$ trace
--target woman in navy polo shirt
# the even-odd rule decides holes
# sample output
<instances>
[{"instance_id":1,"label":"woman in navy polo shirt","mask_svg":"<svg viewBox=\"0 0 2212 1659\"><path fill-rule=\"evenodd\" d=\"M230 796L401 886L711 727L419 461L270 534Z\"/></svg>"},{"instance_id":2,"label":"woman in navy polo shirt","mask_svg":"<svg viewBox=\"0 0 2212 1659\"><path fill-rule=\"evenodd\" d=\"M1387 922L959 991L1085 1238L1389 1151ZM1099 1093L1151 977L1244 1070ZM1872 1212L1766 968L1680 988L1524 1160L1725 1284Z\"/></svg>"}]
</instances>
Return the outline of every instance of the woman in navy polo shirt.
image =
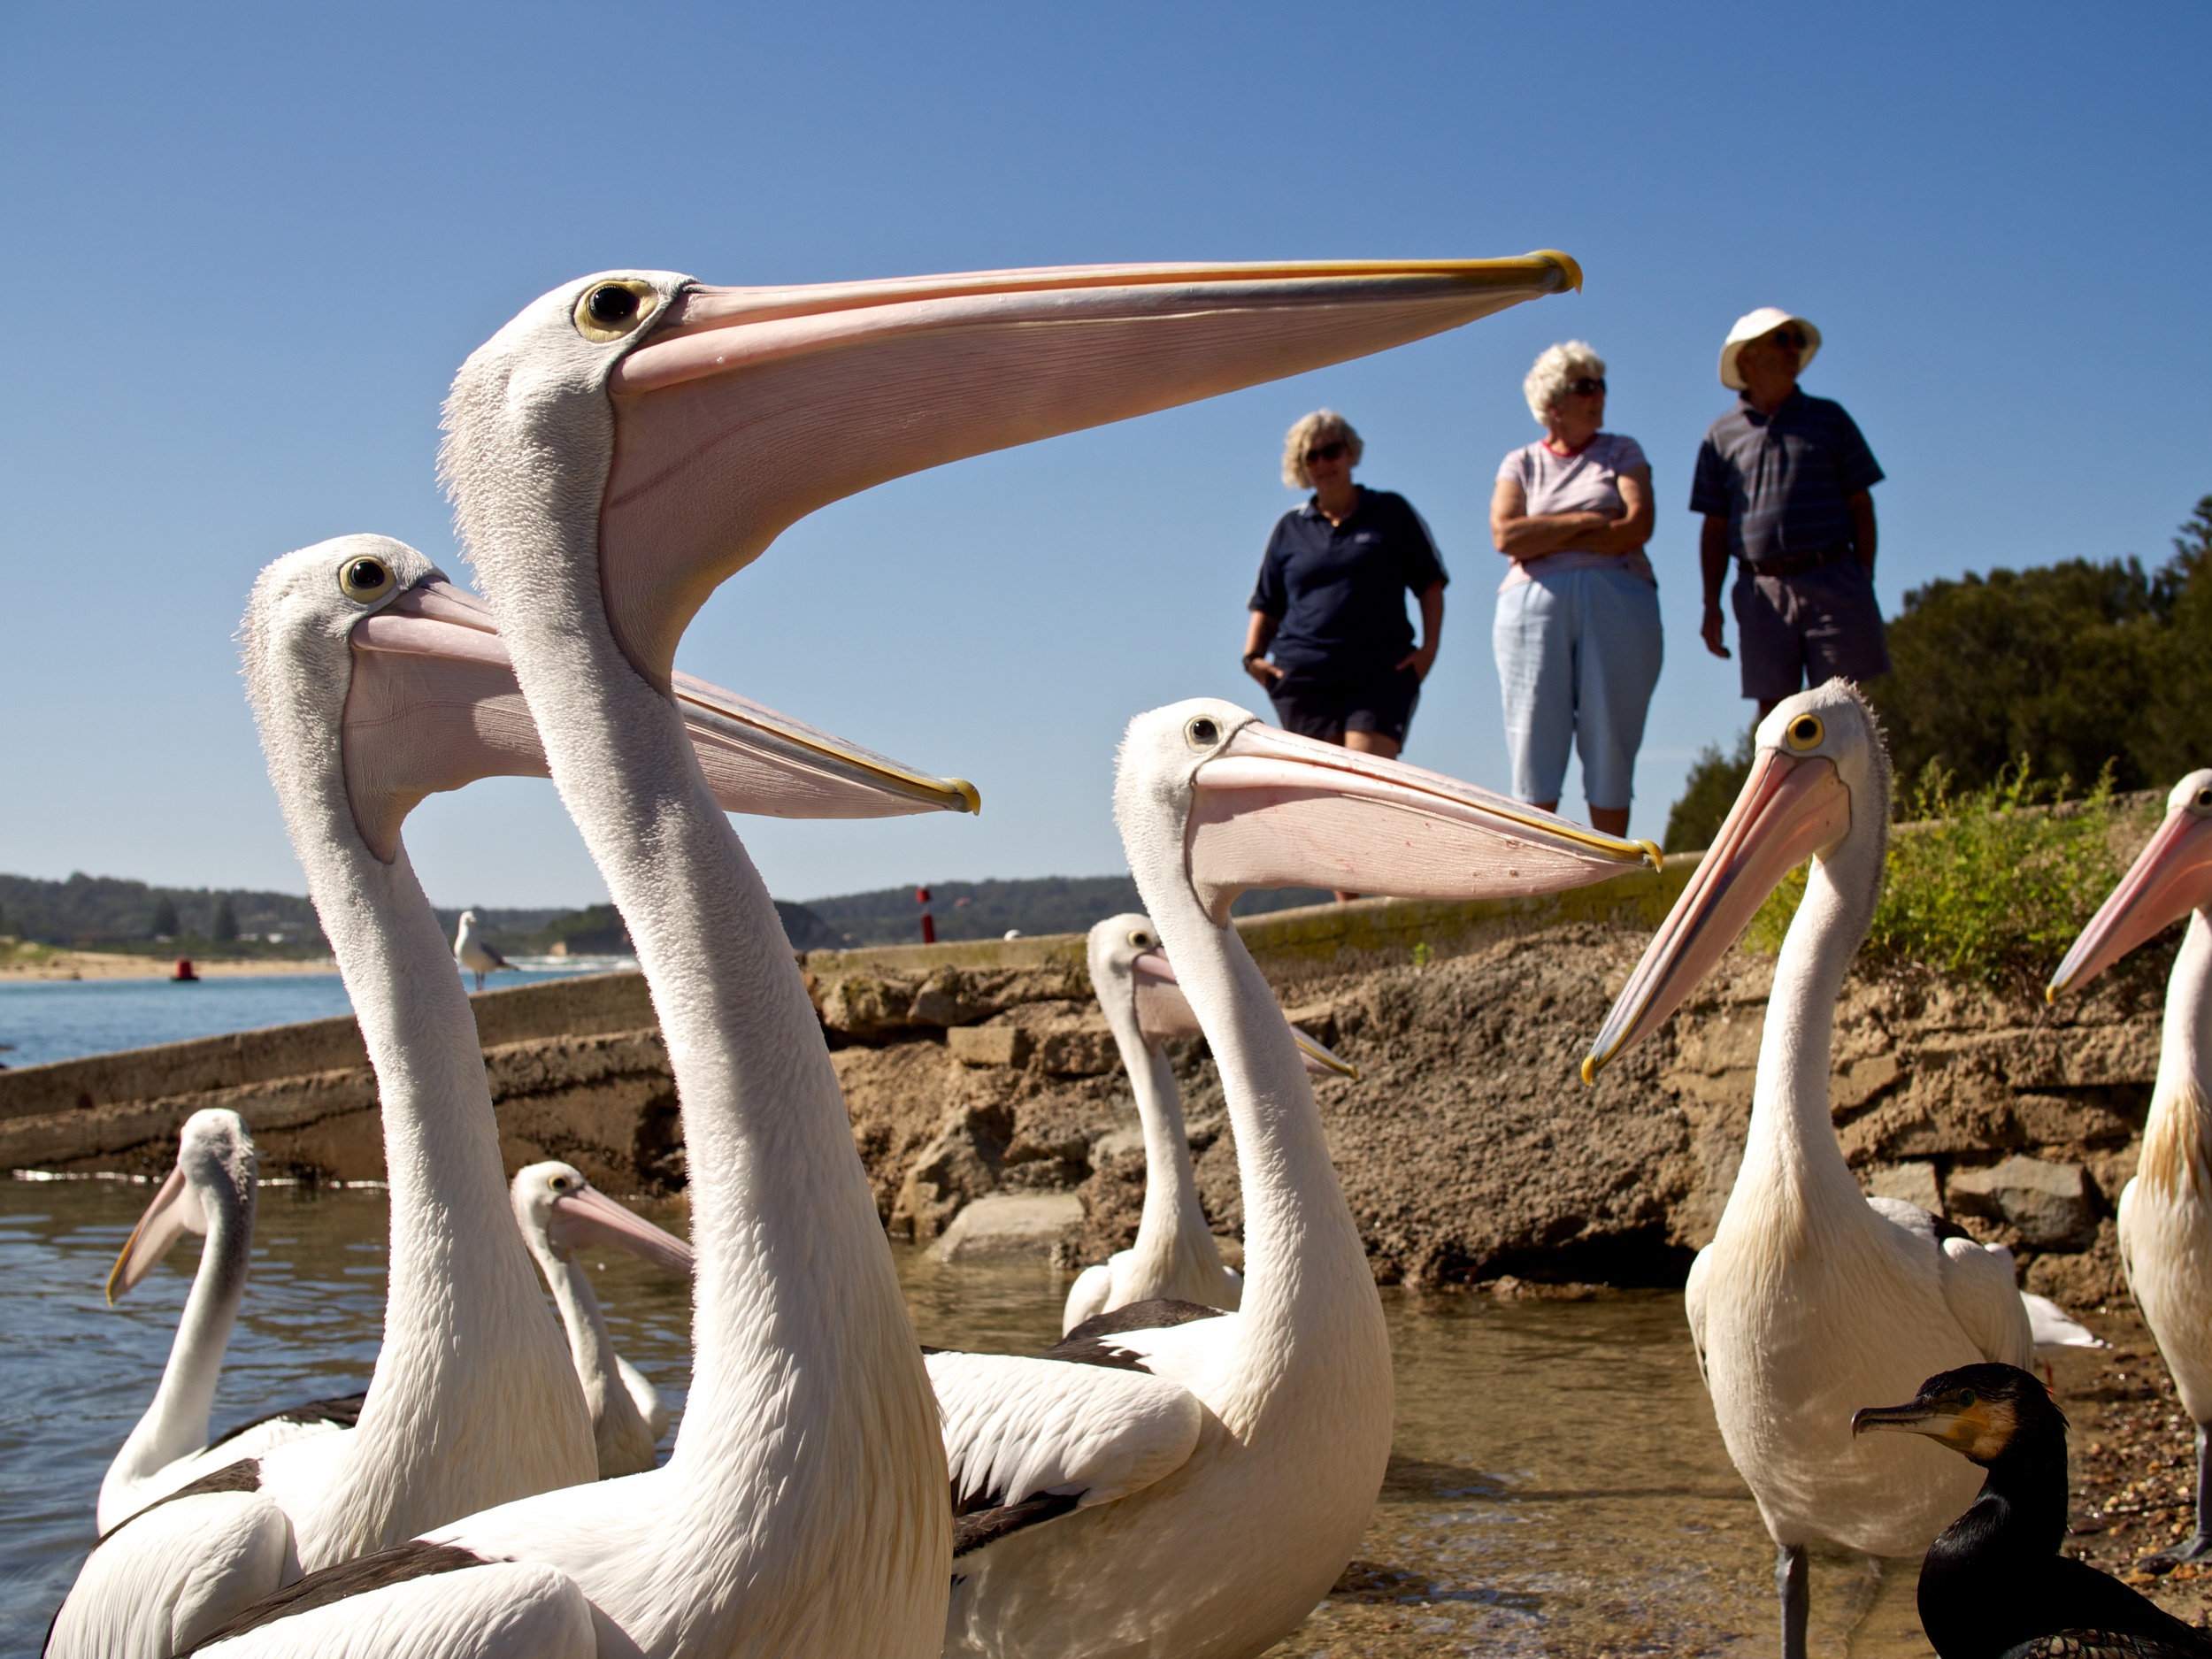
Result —
<instances>
[{"instance_id":1,"label":"woman in navy polo shirt","mask_svg":"<svg viewBox=\"0 0 2212 1659\"><path fill-rule=\"evenodd\" d=\"M1425 522L1402 496L1356 485L1351 472L1363 454L1360 437L1340 414L1325 409L1302 418L1286 434L1282 475L1288 488L1312 489L1310 500L1277 522L1250 602L1244 667L1268 691L1284 729L1388 758L1398 755L1440 642L1448 576ZM1423 639L1417 649L1403 602L1409 589L1419 599Z\"/></svg>"}]
</instances>

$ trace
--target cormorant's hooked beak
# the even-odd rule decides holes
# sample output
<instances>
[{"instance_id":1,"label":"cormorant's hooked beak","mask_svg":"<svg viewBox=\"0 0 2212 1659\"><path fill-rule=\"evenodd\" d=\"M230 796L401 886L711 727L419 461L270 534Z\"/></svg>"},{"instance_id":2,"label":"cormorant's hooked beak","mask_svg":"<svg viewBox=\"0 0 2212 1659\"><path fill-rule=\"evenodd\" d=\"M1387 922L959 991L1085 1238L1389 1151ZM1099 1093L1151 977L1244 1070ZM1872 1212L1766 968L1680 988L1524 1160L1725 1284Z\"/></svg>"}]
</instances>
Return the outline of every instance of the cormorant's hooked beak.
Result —
<instances>
[{"instance_id":1,"label":"cormorant's hooked beak","mask_svg":"<svg viewBox=\"0 0 2212 1659\"><path fill-rule=\"evenodd\" d=\"M182 1168L173 1168L124 1244L106 1281L105 1294L111 1305L142 1281L198 1218Z\"/></svg>"},{"instance_id":2,"label":"cormorant's hooked beak","mask_svg":"<svg viewBox=\"0 0 2212 1659\"><path fill-rule=\"evenodd\" d=\"M1195 1014L1180 988L1171 964L1163 949L1156 946L1140 954L1132 962L1138 1029L1148 1041L1157 1041L1171 1036L1196 1034L1202 1031ZM1288 1026L1307 1071L1315 1077L1342 1076L1358 1081L1359 1070L1295 1025Z\"/></svg>"},{"instance_id":3,"label":"cormorant's hooked beak","mask_svg":"<svg viewBox=\"0 0 2212 1659\"><path fill-rule=\"evenodd\" d=\"M355 817L365 841L382 858L394 856L404 816L428 794L461 787L484 776L549 776L536 730L490 611L477 596L441 580L417 584L355 625L351 636L353 668L343 721L345 775ZM725 811L795 818L871 818L935 810L979 811L979 794L963 780L934 778L687 674L676 674L672 690L708 786Z\"/></svg>"},{"instance_id":4,"label":"cormorant's hooked beak","mask_svg":"<svg viewBox=\"0 0 2212 1659\"><path fill-rule=\"evenodd\" d=\"M566 1251L600 1244L623 1249L675 1274L689 1276L693 1270L693 1252L687 1243L588 1186L556 1195L549 1208L546 1235L556 1248Z\"/></svg>"},{"instance_id":5,"label":"cormorant's hooked beak","mask_svg":"<svg viewBox=\"0 0 2212 1659\"><path fill-rule=\"evenodd\" d=\"M1992 1411L1992 1402L1977 1397L1972 1404L1962 1406L1954 1401L1923 1399L1895 1407L1862 1409L1853 1413L1852 1432L1855 1439L1863 1432L1883 1431L1915 1433L1935 1440L1971 1461L1985 1464L2001 1453L2012 1430L2009 1411Z\"/></svg>"},{"instance_id":6,"label":"cormorant's hooked beak","mask_svg":"<svg viewBox=\"0 0 2212 1659\"><path fill-rule=\"evenodd\" d=\"M1381 350L1463 324L1517 303L1580 286L1580 269L1563 253L1493 260L1068 266L787 288L685 288L669 301L611 372L616 447L599 517L600 570L611 624L626 656L648 680L664 686L680 634L710 593L806 512L894 478L961 458L1159 410Z\"/></svg>"},{"instance_id":7,"label":"cormorant's hooked beak","mask_svg":"<svg viewBox=\"0 0 2212 1659\"><path fill-rule=\"evenodd\" d=\"M2070 948L2047 986L2047 1002L2083 985L2191 912L2212 903L2212 819L2179 806L2170 810L2161 827Z\"/></svg>"},{"instance_id":8,"label":"cormorant's hooked beak","mask_svg":"<svg viewBox=\"0 0 2212 1659\"><path fill-rule=\"evenodd\" d=\"M1792 869L1841 836L1850 826L1851 797L1831 760L1818 755L1796 758L1771 748L1760 751L1736 803L1694 873L1612 1006L1580 1070L1586 1084L1594 1083L1601 1067L1663 1023L1740 937L1769 895Z\"/></svg>"},{"instance_id":9,"label":"cormorant's hooked beak","mask_svg":"<svg viewBox=\"0 0 2212 1659\"><path fill-rule=\"evenodd\" d=\"M1903 1405L1883 1408L1863 1408L1854 1412L1851 1427L1855 1438L1867 1432L1887 1431L1917 1433L1941 1439L1952 1432L1958 1421L1956 1414L1937 1412L1933 1407L1918 1400Z\"/></svg>"}]
</instances>

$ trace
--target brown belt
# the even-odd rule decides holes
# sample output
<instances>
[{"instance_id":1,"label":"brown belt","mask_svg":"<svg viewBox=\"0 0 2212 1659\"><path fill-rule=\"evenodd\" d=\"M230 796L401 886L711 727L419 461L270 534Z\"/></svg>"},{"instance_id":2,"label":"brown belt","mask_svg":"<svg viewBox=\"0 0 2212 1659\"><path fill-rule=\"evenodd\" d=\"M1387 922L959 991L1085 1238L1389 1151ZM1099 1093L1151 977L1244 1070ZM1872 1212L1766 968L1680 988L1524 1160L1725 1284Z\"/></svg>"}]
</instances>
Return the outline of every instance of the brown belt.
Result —
<instances>
[{"instance_id":1,"label":"brown belt","mask_svg":"<svg viewBox=\"0 0 2212 1659\"><path fill-rule=\"evenodd\" d=\"M1802 554L1792 555L1755 562L1744 561L1747 569L1756 576L1792 577L1801 575L1855 555L1855 548L1847 543Z\"/></svg>"}]
</instances>

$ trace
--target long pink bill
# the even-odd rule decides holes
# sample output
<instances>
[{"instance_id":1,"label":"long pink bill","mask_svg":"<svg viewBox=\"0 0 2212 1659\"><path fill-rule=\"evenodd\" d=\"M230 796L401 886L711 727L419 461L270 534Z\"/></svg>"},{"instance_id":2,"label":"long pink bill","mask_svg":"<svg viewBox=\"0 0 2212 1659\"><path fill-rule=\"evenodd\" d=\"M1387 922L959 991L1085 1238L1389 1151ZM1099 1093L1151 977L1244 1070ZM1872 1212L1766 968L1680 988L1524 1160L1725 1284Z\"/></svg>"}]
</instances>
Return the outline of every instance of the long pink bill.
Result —
<instances>
[{"instance_id":1,"label":"long pink bill","mask_svg":"<svg viewBox=\"0 0 2212 1659\"><path fill-rule=\"evenodd\" d=\"M1171 1037L1199 1034L1202 1028L1181 989L1165 952L1156 947L1136 956L1132 964L1139 1030L1148 1041L1156 1041ZM1289 1026L1308 1073L1317 1077L1341 1076L1358 1080L1358 1069L1294 1025Z\"/></svg>"},{"instance_id":2,"label":"long pink bill","mask_svg":"<svg viewBox=\"0 0 2212 1659\"><path fill-rule=\"evenodd\" d=\"M1763 749L1718 835L1612 1006L1581 1068L1585 1082L1592 1083L1605 1064L1663 1024L1733 945L1766 899L1787 873L1821 848L1831 845L1850 827L1850 794L1826 757L1793 758L1774 749Z\"/></svg>"},{"instance_id":3,"label":"long pink bill","mask_svg":"<svg viewBox=\"0 0 2212 1659\"><path fill-rule=\"evenodd\" d=\"M623 1249L677 1275L689 1276L693 1268L693 1253L687 1244L590 1187L555 1196L548 1213L547 1235L556 1247L565 1250L604 1246Z\"/></svg>"},{"instance_id":4,"label":"long pink bill","mask_svg":"<svg viewBox=\"0 0 2212 1659\"><path fill-rule=\"evenodd\" d=\"M2172 805L2159 829L2070 948L2047 985L2047 1002L2082 986L2190 913L2212 902L2212 802L2198 806L2193 792Z\"/></svg>"},{"instance_id":5,"label":"long pink bill","mask_svg":"<svg viewBox=\"0 0 2212 1659\"><path fill-rule=\"evenodd\" d=\"M199 1221L197 1202L180 1168L173 1168L127 1238L106 1280L105 1297L111 1304L142 1282L177 1242Z\"/></svg>"}]
</instances>

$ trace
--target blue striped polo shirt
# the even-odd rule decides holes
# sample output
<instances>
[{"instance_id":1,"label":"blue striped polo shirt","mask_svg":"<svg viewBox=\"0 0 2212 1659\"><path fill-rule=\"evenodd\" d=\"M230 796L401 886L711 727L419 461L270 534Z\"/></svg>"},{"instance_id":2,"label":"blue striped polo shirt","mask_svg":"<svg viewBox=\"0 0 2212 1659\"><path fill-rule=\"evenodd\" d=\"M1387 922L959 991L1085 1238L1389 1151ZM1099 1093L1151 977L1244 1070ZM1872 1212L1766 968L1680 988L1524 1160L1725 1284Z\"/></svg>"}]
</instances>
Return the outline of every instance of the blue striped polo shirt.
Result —
<instances>
[{"instance_id":1,"label":"blue striped polo shirt","mask_svg":"<svg viewBox=\"0 0 2212 1659\"><path fill-rule=\"evenodd\" d=\"M1698 455L1690 503L1692 512L1727 516L1731 554L1755 565L1767 560L1809 554L1847 545L1855 539L1846 499L1870 488L1885 476L1855 422L1839 403L1807 395L1795 389L1772 416L1764 415L1745 398L1711 426Z\"/></svg>"}]
</instances>

